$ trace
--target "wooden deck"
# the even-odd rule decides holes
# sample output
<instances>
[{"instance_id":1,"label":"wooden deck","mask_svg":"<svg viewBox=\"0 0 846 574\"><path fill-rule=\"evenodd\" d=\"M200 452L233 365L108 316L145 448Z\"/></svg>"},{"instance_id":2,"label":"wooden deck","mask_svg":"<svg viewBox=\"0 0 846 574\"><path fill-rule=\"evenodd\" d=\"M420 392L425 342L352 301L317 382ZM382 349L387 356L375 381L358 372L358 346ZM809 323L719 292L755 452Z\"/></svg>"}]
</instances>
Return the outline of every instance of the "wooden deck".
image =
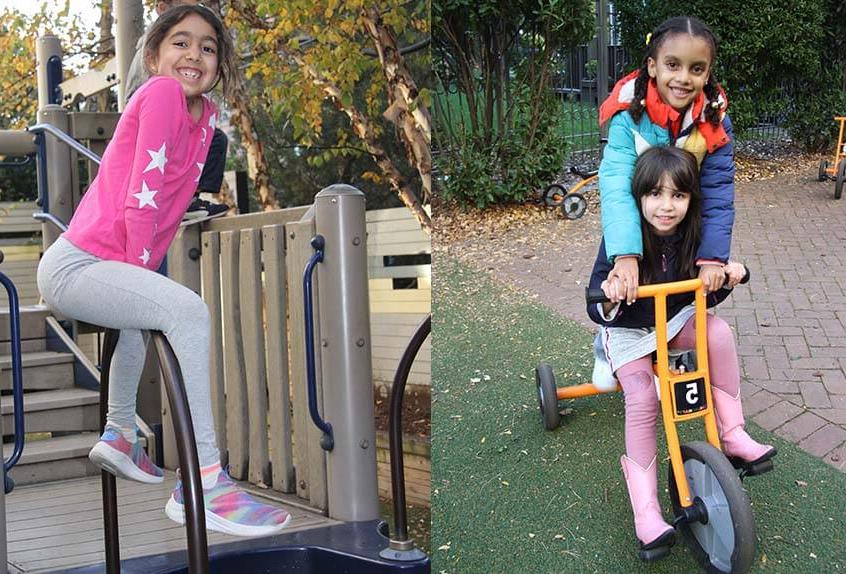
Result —
<instances>
[{"instance_id":1,"label":"wooden deck","mask_svg":"<svg viewBox=\"0 0 846 574\"><path fill-rule=\"evenodd\" d=\"M13 574L47 572L72 567L103 563L104 557L100 476L17 487L6 499L9 572ZM162 553L186 548L185 528L173 522L164 514L164 508L175 482L175 474L168 471L163 485L148 485L118 479L119 514L121 555L122 559ZM305 530L340 523L321 514L284 502L284 494L273 497L292 514L292 521L286 532ZM208 536L210 546L242 539L209 531Z\"/></svg>"}]
</instances>

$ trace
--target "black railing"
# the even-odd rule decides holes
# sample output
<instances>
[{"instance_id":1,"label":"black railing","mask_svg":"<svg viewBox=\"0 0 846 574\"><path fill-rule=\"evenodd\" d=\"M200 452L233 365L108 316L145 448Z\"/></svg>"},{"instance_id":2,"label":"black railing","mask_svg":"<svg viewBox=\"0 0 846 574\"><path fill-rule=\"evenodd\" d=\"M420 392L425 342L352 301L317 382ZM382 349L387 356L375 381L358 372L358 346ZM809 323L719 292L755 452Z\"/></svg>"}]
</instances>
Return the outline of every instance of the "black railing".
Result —
<instances>
[{"instance_id":1,"label":"black railing","mask_svg":"<svg viewBox=\"0 0 846 574\"><path fill-rule=\"evenodd\" d=\"M209 570L208 547L200 470L190 410L177 359L173 350L163 333L152 330L151 336L158 355L172 417L180 467L188 545L188 561L190 574L207 574ZM108 472L102 471L104 530L106 549L106 566L108 574L120 574L120 563L116 485L115 476ZM119 335L116 330L106 329L104 353L102 360L100 397L101 431L105 428L108 399L108 385L109 367Z\"/></svg>"},{"instance_id":2,"label":"black railing","mask_svg":"<svg viewBox=\"0 0 846 574\"><path fill-rule=\"evenodd\" d=\"M12 455L3 463L4 469L4 490L6 494L10 493L14 487L14 481L9 477L8 473L20 459L23 451L25 434L24 417L21 342L20 309L17 291L12 281L4 274L0 272L0 280L7 292L9 304L10 342L14 415L14 446ZM4 258L4 254L0 250L0 264Z\"/></svg>"}]
</instances>

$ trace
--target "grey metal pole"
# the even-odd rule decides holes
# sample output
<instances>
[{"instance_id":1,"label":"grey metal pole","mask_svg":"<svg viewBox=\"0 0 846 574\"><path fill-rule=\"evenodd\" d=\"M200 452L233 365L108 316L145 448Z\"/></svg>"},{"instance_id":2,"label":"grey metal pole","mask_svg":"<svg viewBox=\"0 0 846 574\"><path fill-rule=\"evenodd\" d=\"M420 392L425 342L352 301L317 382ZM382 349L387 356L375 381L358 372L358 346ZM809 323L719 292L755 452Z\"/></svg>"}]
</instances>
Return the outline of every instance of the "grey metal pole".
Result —
<instances>
[{"instance_id":1,"label":"grey metal pole","mask_svg":"<svg viewBox=\"0 0 846 574\"><path fill-rule=\"evenodd\" d=\"M0 573L8 574L7 532L5 494L5 467L0 460ZM2 434L2 417L0 417L0 434Z\"/></svg>"},{"instance_id":2,"label":"grey metal pole","mask_svg":"<svg viewBox=\"0 0 846 574\"><path fill-rule=\"evenodd\" d=\"M48 76L48 62L52 56L57 56L62 59L62 50L59 38L52 35L46 35L38 38L36 45L36 61L37 77L38 99L38 107L40 109L50 104L50 100Z\"/></svg>"},{"instance_id":3,"label":"grey metal pole","mask_svg":"<svg viewBox=\"0 0 846 574\"><path fill-rule=\"evenodd\" d=\"M127 74L136 51L136 43L143 33L143 6L141 0L114 0L115 35L115 50L117 67L118 87L118 110L122 112L126 102L126 96Z\"/></svg>"},{"instance_id":4,"label":"grey metal pole","mask_svg":"<svg viewBox=\"0 0 846 574\"><path fill-rule=\"evenodd\" d=\"M608 79L610 75L609 57L608 53L609 39L609 21L608 0L597 0L597 33L596 35L598 63L597 76L597 104L601 105L609 94L608 85ZM601 137L607 136L607 123L601 130Z\"/></svg>"},{"instance_id":5,"label":"grey metal pole","mask_svg":"<svg viewBox=\"0 0 846 574\"><path fill-rule=\"evenodd\" d=\"M327 454L327 477L329 516L344 521L372 520L379 517L374 412L371 360L371 346L366 244L365 197L361 191L348 185L332 185L319 192L315 198L315 216L316 232L325 238L325 260L317 267L319 287L319 315L322 351L321 358L325 419L333 425L334 449Z\"/></svg>"}]
</instances>

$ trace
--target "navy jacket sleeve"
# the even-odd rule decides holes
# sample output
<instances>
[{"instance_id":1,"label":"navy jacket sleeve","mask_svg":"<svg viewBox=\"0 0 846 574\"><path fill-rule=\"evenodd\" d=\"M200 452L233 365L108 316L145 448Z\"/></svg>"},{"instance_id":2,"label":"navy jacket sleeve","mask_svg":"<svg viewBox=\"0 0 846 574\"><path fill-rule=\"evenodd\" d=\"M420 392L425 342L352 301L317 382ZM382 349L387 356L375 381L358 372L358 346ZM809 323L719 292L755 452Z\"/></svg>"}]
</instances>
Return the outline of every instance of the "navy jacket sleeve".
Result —
<instances>
[{"instance_id":1,"label":"navy jacket sleeve","mask_svg":"<svg viewBox=\"0 0 846 574\"><path fill-rule=\"evenodd\" d=\"M606 253L605 242L604 237L600 244L599 249L590 278L589 285L589 289L600 288L602 282L606 279L614 266L609 262ZM606 321L599 312L595 304L587 304L587 312L591 320L601 325L612 325L614 321Z\"/></svg>"},{"instance_id":2,"label":"navy jacket sleeve","mask_svg":"<svg viewBox=\"0 0 846 574\"><path fill-rule=\"evenodd\" d=\"M735 211L734 206L734 184L735 170L732 126L729 117L725 116L723 120L723 126L730 141L712 153L706 154L700 168L700 184L704 200L702 217L702 238L696 260L717 260L725 263L729 258Z\"/></svg>"}]
</instances>

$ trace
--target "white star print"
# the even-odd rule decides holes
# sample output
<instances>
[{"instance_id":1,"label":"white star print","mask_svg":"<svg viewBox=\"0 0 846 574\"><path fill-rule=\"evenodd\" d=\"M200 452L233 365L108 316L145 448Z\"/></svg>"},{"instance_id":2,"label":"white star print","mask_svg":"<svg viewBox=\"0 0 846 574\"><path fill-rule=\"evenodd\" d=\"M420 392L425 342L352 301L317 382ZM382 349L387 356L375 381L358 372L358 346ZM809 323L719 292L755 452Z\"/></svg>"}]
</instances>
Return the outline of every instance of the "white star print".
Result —
<instances>
[{"instance_id":1,"label":"white star print","mask_svg":"<svg viewBox=\"0 0 846 574\"><path fill-rule=\"evenodd\" d=\"M199 182L204 167L204 163L196 162L196 165L199 171L199 173L197 177L194 181L195 182Z\"/></svg>"},{"instance_id":2,"label":"white star print","mask_svg":"<svg viewBox=\"0 0 846 574\"><path fill-rule=\"evenodd\" d=\"M203 144L205 144L207 135L207 131L205 128L201 128L202 132L202 135L201 140Z\"/></svg>"},{"instance_id":3,"label":"white star print","mask_svg":"<svg viewBox=\"0 0 846 574\"><path fill-rule=\"evenodd\" d=\"M151 157L151 161L144 170L143 174L153 169L158 168L163 175L165 166L167 161L165 149L166 145L164 141L158 151L148 149L147 152Z\"/></svg>"},{"instance_id":4,"label":"white star print","mask_svg":"<svg viewBox=\"0 0 846 574\"><path fill-rule=\"evenodd\" d=\"M208 124L211 129L214 130L216 125L216 114L212 114L209 118L209 120Z\"/></svg>"},{"instance_id":5,"label":"white star print","mask_svg":"<svg viewBox=\"0 0 846 574\"><path fill-rule=\"evenodd\" d=\"M634 141L636 148L636 152L639 157L643 152L652 147L647 140L636 131L632 130L634 137Z\"/></svg>"},{"instance_id":6,"label":"white star print","mask_svg":"<svg viewBox=\"0 0 846 574\"><path fill-rule=\"evenodd\" d=\"M158 193L158 190L150 190L145 181L142 180L142 191L132 195L139 200L138 208L140 209L147 205L149 205L156 209L159 209L153 197Z\"/></svg>"},{"instance_id":7,"label":"white star print","mask_svg":"<svg viewBox=\"0 0 846 574\"><path fill-rule=\"evenodd\" d=\"M143 263L146 267L149 261L152 253L145 248L144 247L142 255L139 258Z\"/></svg>"}]
</instances>

